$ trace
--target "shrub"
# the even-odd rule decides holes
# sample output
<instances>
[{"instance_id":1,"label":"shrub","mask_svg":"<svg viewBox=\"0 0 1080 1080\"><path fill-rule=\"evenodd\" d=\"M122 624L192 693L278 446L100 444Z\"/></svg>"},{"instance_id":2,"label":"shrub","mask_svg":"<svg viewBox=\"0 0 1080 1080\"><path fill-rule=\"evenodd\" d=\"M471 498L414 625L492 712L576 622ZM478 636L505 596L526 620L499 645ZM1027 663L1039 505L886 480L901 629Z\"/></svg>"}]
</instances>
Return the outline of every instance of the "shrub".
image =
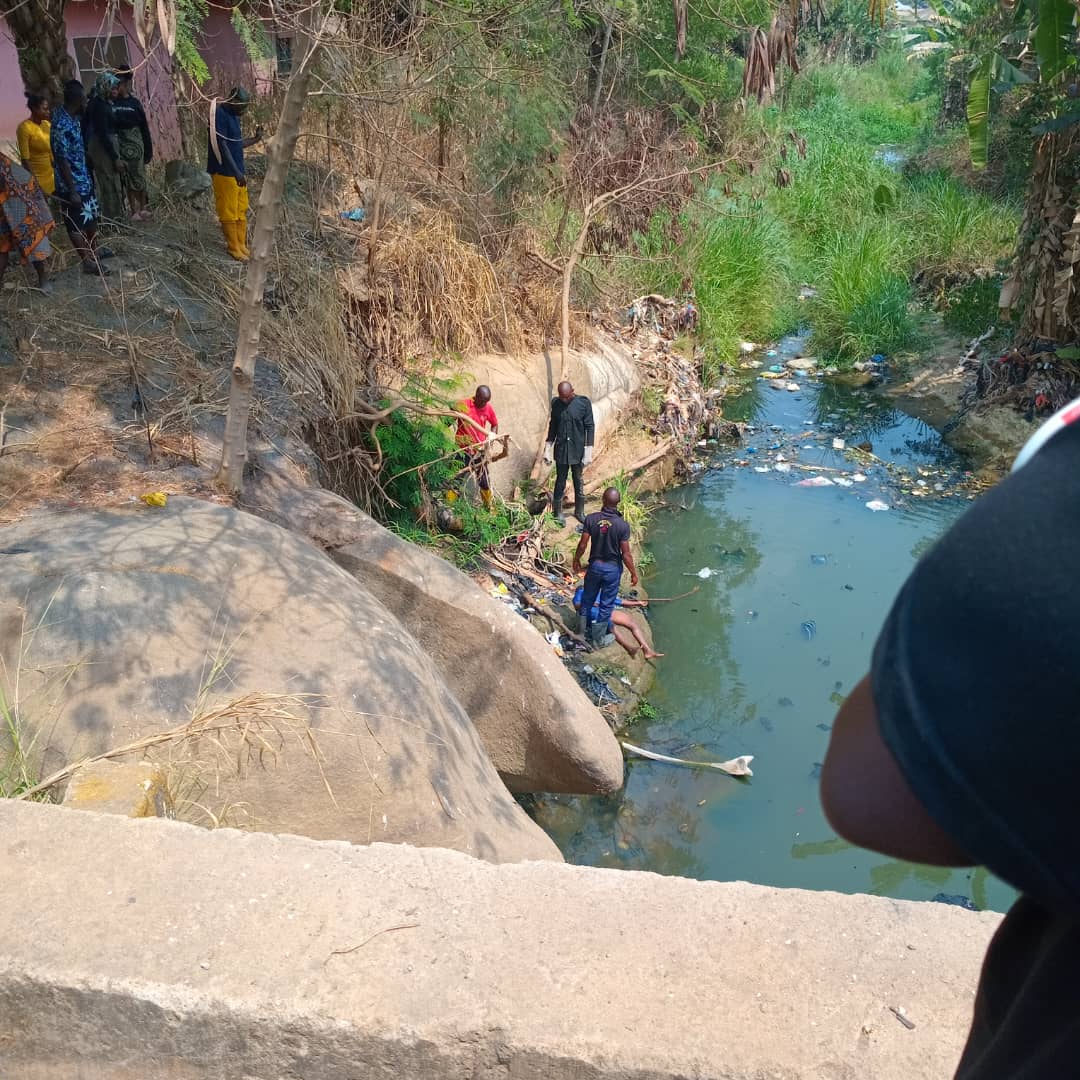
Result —
<instances>
[{"instance_id":1,"label":"shrub","mask_svg":"<svg viewBox=\"0 0 1080 1080\"><path fill-rule=\"evenodd\" d=\"M421 506L425 490L437 490L447 486L461 466L454 455L455 445L451 429L446 422L414 417L399 409L376 430L376 436L386 463L379 479L388 498L408 513ZM384 505L382 509L385 516L395 516L393 507Z\"/></svg>"},{"instance_id":2,"label":"shrub","mask_svg":"<svg viewBox=\"0 0 1080 1080\"><path fill-rule=\"evenodd\" d=\"M981 279L975 279L953 292L943 315L943 323L946 328L966 335L979 335L998 322L999 315L998 302L1002 281L1001 277L993 276Z\"/></svg>"},{"instance_id":3,"label":"shrub","mask_svg":"<svg viewBox=\"0 0 1080 1080\"><path fill-rule=\"evenodd\" d=\"M890 354L910 345L915 335L915 322L909 310L912 292L907 276L898 230L889 226L872 224L852 233L838 234L820 262L817 277L818 295L811 305L812 336L811 347L820 353L825 361L846 364L877 352Z\"/></svg>"}]
</instances>

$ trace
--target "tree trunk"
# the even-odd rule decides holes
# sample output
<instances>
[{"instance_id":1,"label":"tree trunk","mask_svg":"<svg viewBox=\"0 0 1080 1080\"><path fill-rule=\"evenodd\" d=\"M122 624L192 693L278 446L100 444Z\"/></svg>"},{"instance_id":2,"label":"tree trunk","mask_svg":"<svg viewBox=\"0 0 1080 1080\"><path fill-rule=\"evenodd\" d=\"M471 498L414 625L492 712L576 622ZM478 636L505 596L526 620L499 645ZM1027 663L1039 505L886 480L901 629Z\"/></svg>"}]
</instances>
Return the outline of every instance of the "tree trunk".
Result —
<instances>
[{"instance_id":1,"label":"tree trunk","mask_svg":"<svg viewBox=\"0 0 1080 1080\"><path fill-rule=\"evenodd\" d=\"M1074 342L1080 329L1080 159L1080 136L1073 128L1041 135L1035 149L1027 204L1010 276L1002 288L1000 305L1006 313L1015 306L1023 308L1015 344L1023 346L1039 339L1064 344Z\"/></svg>"},{"instance_id":2,"label":"tree trunk","mask_svg":"<svg viewBox=\"0 0 1080 1080\"><path fill-rule=\"evenodd\" d=\"M64 82L76 77L75 63L68 52L68 43L64 18L65 0L0 0L0 12L5 18L17 51L20 69L26 93L46 95L54 104L62 100Z\"/></svg>"},{"instance_id":3,"label":"tree trunk","mask_svg":"<svg viewBox=\"0 0 1080 1080\"><path fill-rule=\"evenodd\" d=\"M255 362L260 339L265 281L272 250L274 234L281 210L285 182L296 144L314 63L320 48L319 41L314 41L289 81L276 131L267 148L267 170L258 201L252 244L252 257L246 273L232 374L221 465L217 480L231 493L240 494L247 453L247 431L254 379Z\"/></svg>"},{"instance_id":4,"label":"tree trunk","mask_svg":"<svg viewBox=\"0 0 1080 1080\"><path fill-rule=\"evenodd\" d=\"M593 200L585 208L580 230L563 269L561 296L561 312L560 381L568 379L568 357L570 333L570 295L573 272L583 252L597 200Z\"/></svg>"},{"instance_id":5,"label":"tree trunk","mask_svg":"<svg viewBox=\"0 0 1080 1080\"><path fill-rule=\"evenodd\" d=\"M592 118L594 123L599 106L607 57L613 28L613 22L609 19L605 24L604 35L598 65L592 105Z\"/></svg>"}]
</instances>

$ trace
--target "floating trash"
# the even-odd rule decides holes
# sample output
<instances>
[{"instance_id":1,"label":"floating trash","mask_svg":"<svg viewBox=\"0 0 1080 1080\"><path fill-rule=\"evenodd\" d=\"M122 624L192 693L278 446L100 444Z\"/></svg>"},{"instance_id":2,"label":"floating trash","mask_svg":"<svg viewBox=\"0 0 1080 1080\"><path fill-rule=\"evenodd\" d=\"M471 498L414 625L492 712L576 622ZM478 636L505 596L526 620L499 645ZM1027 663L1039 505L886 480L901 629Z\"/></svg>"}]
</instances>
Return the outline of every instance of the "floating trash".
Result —
<instances>
[{"instance_id":1,"label":"floating trash","mask_svg":"<svg viewBox=\"0 0 1080 1080\"><path fill-rule=\"evenodd\" d=\"M823 768L823 763L819 762L814 762L811 768L809 776L812 779L816 780L820 778Z\"/></svg>"},{"instance_id":2,"label":"floating trash","mask_svg":"<svg viewBox=\"0 0 1080 1080\"><path fill-rule=\"evenodd\" d=\"M888 511L890 508L888 504L878 499L874 499L865 504L867 508L873 512L877 512Z\"/></svg>"},{"instance_id":3,"label":"floating trash","mask_svg":"<svg viewBox=\"0 0 1080 1080\"><path fill-rule=\"evenodd\" d=\"M792 467L789 463L783 462L778 462L774 467L776 472L786 473L791 471Z\"/></svg>"},{"instance_id":4,"label":"floating trash","mask_svg":"<svg viewBox=\"0 0 1080 1080\"><path fill-rule=\"evenodd\" d=\"M756 466L753 470L757 473L767 473L771 471L770 466Z\"/></svg>"},{"instance_id":5,"label":"floating trash","mask_svg":"<svg viewBox=\"0 0 1080 1080\"><path fill-rule=\"evenodd\" d=\"M704 580L712 577L719 572L708 567L704 567L696 572L684 572L683 576L695 576Z\"/></svg>"},{"instance_id":6,"label":"floating trash","mask_svg":"<svg viewBox=\"0 0 1080 1080\"><path fill-rule=\"evenodd\" d=\"M577 679L587 693L596 698L598 705L611 704L620 704L620 699L612 691L606 682L595 674L582 672Z\"/></svg>"},{"instance_id":7,"label":"floating trash","mask_svg":"<svg viewBox=\"0 0 1080 1080\"><path fill-rule=\"evenodd\" d=\"M851 476L852 481L856 483L861 483L866 481L867 477L863 474L860 473L856 473Z\"/></svg>"},{"instance_id":8,"label":"floating trash","mask_svg":"<svg viewBox=\"0 0 1080 1080\"><path fill-rule=\"evenodd\" d=\"M810 561L812 565L826 565L828 562L828 557L824 554L810 554Z\"/></svg>"},{"instance_id":9,"label":"floating trash","mask_svg":"<svg viewBox=\"0 0 1080 1080\"><path fill-rule=\"evenodd\" d=\"M750 764L754 759L754 755L742 755L724 762L707 762L678 758L653 752L624 741L620 744L631 753L655 761L690 767L709 768L724 772L733 776L754 776Z\"/></svg>"},{"instance_id":10,"label":"floating trash","mask_svg":"<svg viewBox=\"0 0 1080 1080\"><path fill-rule=\"evenodd\" d=\"M778 699L778 705L782 707L792 707L794 703L791 698L786 697L782 697Z\"/></svg>"},{"instance_id":11,"label":"floating trash","mask_svg":"<svg viewBox=\"0 0 1080 1080\"><path fill-rule=\"evenodd\" d=\"M815 488L835 485L834 481L826 477L818 475L800 481L794 486L802 487Z\"/></svg>"},{"instance_id":12,"label":"floating trash","mask_svg":"<svg viewBox=\"0 0 1080 1080\"><path fill-rule=\"evenodd\" d=\"M808 620L800 623L800 630L807 641L812 640L816 635L817 629L815 620Z\"/></svg>"},{"instance_id":13,"label":"floating trash","mask_svg":"<svg viewBox=\"0 0 1080 1080\"><path fill-rule=\"evenodd\" d=\"M817 729L822 731L827 732L831 731L833 725L824 723L820 723L816 725Z\"/></svg>"},{"instance_id":14,"label":"floating trash","mask_svg":"<svg viewBox=\"0 0 1080 1080\"><path fill-rule=\"evenodd\" d=\"M785 384L784 389L790 392L799 392L801 388L798 383L793 382L789 382Z\"/></svg>"},{"instance_id":15,"label":"floating trash","mask_svg":"<svg viewBox=\"0 0 1080 1080\"><path fill-rule=\"evenodd\" d=\"M832 448L836 450L844 450L846 447L846 441L842 438L836 437L832 439Z\"/></svg>"},{"instance_id":16,"label":"floating trash","mask_svg":"<svg viewBox=\"0 0 1080 1080\"><path fill-rule=\"evenodd\" d=\"M972 911L979 911L980 909L968 897L957 894L948 894L940 892L931 898L931 902L937 902L960 907Z\"/></svg>"}]
</instances>

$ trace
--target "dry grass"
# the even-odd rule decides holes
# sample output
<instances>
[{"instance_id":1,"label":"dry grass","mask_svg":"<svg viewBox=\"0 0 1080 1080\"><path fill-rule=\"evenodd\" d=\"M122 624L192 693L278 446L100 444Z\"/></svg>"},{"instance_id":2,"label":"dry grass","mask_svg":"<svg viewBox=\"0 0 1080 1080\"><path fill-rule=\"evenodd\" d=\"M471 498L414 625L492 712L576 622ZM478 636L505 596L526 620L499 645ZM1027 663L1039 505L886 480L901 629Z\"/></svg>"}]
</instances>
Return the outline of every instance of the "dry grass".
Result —
<instances>
[{"instance_id":1,"label":"dry grass","mask_svg":"<svg viewBox=\"0 0 1080 1080\"><path fill-rule=\"evenodd\" d=\"M492 265L476 246L460 238L451 219L441 212L426 212L407 222L393 222L382 230L373 261L374 272L369 275L367 267L352 266L342 278L354 330L369 350L389 362L403 364L411 358L437 352L466 354L487 349L512 351L520 345L522 334L518 319L506 306Z\"/></svg>"},{"instance_id":2,"label":"dry grass","mask_svg":"<svg viewBox=\"0 0 1080 1080\"><path fill-rule=\"evenodd\" d=\"M186 763L190 769L198 765L200 771L211 770L219 777L228 774L240 776L252 765L262 767L277 763L288 742L297 742L318 765L328 796L337 805L323 769L323 756L311 727L299 714L313 704L313 696L249 693L224 704L208 708L187 722L68 764L16 795L19 800L35 799L69 779L80 769L92 764L133 755L144 756L148 751L165 747L191 751Z\"/></svg>"}]
</instances>

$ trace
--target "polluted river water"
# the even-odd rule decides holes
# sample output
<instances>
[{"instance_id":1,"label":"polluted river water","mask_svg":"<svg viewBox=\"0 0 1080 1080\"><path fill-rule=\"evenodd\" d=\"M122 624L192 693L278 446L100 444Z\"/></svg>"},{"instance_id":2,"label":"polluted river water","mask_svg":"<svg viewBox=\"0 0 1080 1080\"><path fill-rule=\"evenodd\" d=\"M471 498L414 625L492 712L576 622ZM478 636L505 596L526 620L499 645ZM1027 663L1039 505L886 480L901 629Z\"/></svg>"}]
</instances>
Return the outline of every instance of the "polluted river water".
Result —
<instances>
[{"instance_id":1,"label":"polluted river water","mask_svg":"<svg viewBox=\"0 0 1080 1080\"><path fill-rule=\"evenodd\" d=\"M802 339L793 336L778 345L774 356L748 356L744 389L725 400L725 416L751 425L741 446L717 449L692 484L666 492L666 505L650 522L647 549L655 560L644 579L652 596L674 597L698 586L694 595L649 609L657 648L664 652L647 708L625 735L634 744L677 757L715 761L752 753L754 777L740 781L718 773L631 758L624 791L610 797L544 796L531 809L571 862L776 886L875 894L1006 910L1014 892L982 869L953 870L902 863L853 847L834 835L821 810L817 781L837 707L868 667L874 641L895 595L918 558L975 498L964 463L943 444L937 432L893 406L878 390L778 368L801 355ZM873 456L852 450L870 444Z\"/></svg>"}]
</instances>

